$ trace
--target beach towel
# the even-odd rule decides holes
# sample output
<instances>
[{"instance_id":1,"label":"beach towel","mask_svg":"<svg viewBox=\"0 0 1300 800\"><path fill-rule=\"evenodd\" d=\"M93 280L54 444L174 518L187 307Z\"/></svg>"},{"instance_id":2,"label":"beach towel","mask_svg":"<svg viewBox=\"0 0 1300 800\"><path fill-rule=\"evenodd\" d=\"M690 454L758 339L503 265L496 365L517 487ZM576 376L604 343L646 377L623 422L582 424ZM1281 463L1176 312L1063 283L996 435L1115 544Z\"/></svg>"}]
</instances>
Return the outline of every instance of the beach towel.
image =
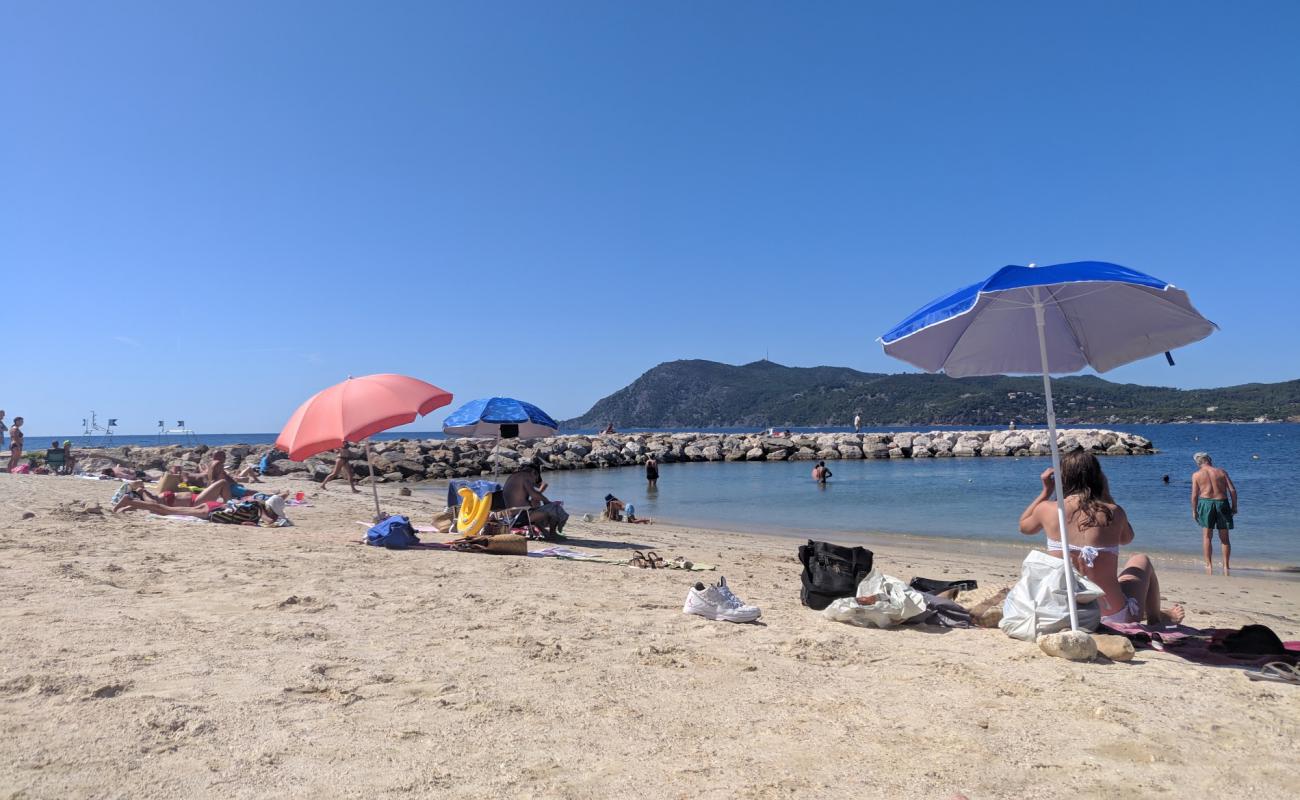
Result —
<instances>
[{"instance_id":1,"label":"beach towel","mask_svg":"<svg viewBox=\"0 0 1300 800\"><path fill-rule=\"evenodd\" d=\"M1211 666L1228 666L1253 667L1276 661L1293 664L1300 664L1300 641L1278 641L1282 649L1281 653L1234 652L1232 636L1241 634L1243 629L1198 629L1183 625L1155 625L1108 622L1102 626L1104 632L1111 632L1126 636L1140 649L1151 649L1172 654L1191 662ZM1245 626L1251 628L1261 626Z\"/></svg>"},{"instance_id":2,"label":"beach towel","mask_svg":"<svg viewBox=\"0 0 1300 800\"><path fill-rule=\"evenodd\" d=\"M203 518L185 515L164 515L149 513L148 518L166 521L185 522L190 523L194 522L205 523L208 521Z\"/></svg>"},{"instance_id":3,"label":"beach towel","mask_svg":"<svg viewBox=\"0 0 1300 800\"><path fill-rule=\"evenodd\" d=\"M469 488L479 499L494 494L503 488L501 484L484 480L474 480L454 479L449 481L447 505L452 508L458 508L460 503L459 488Z\"/></svg>"}]
</instances>

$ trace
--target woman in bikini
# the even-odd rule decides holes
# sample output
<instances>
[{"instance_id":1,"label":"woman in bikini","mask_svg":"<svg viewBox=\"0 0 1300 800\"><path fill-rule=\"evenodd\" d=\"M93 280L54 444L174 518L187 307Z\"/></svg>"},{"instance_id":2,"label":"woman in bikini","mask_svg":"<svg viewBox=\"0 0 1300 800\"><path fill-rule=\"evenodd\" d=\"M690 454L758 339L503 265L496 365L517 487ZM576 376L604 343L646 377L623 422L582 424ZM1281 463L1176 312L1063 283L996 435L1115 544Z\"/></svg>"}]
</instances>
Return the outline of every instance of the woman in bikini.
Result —
<instances>
[{"instance_id":1,"label":"woman in bikini","mask_svg":"<svg viewBox=\"0 0 1300 800\"><path fill-rule=\"evenodd\" d=\"M10 451L11 455L8 467L9 472L13 473L21 459L24 447L24 438L21 427L24 421L23 417L14 417L13 426L9 429L10 439Z\"/></svg>"},{"instance_id":2,"label":"woman in bikini","mask_svg":"<svg viewBox=\"0 0 1300 800\"><path fill-rule=\"evenodd\" d=\"M320 489L324 489L331 480L342 478L346 478L353 493L359 493L356 483L355 476L350 464L352 456L348 443L346 441L338 452L338 456L331 471L320 484Z\"/></svg>"},{"instance_id":3,"label":"woman in bikini","mask_svg":"<svg viewBox=\"0 0 1300 800\"><path fill-rule=\"evenodd\" d=\"M1100 602L1104 622L1130 623L1144 621L1156 625L1182 622L1185 612L1178 604L1161 611L1159 583L1151 559L1141 554L1132 556L1119 569L1119 548L1134 541L1134 533L1123 508L1111 499L1106 479L1097 458L1090 453L1077 451L1062 458L1061 467L1071 562L1077 570L1105 590ZM1020 531L1031 536L1046 530L1048 552L1058 555L1062 550L1054 488L1053 470L1049 468L1041 474L1042 489L1020 517Z\"/></svg>"}]
</instances>

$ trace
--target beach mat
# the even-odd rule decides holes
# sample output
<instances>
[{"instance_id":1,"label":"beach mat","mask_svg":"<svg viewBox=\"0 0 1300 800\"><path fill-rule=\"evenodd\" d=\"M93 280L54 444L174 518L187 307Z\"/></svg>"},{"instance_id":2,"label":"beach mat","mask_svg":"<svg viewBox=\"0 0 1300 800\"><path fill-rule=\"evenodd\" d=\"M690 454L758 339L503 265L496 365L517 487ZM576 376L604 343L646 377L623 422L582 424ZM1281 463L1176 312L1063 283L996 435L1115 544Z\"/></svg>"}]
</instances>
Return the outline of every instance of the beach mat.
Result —
<instances>
[{"instance_id":1,"label":"beach mat","mask_svg":"<svg viewBox=\"0 0 1300 800\"><path fill-rule=\"evenodd\" d=\"M1103 630L1126 636L1140 649L1144 648L1169 653L1194 663L1210 666L1258 667L1270 662L1300 663L1300 641L1288 641L1282 643L1287 653L1262 655L1248 654L1235 654L1224 648L1223 641L1231 634L1237 633L1239 629L1206 628L1198 629L1183 625L1161 626L1133 623L1112 623L1103 623Z\"/></svg>"}]
</instances>

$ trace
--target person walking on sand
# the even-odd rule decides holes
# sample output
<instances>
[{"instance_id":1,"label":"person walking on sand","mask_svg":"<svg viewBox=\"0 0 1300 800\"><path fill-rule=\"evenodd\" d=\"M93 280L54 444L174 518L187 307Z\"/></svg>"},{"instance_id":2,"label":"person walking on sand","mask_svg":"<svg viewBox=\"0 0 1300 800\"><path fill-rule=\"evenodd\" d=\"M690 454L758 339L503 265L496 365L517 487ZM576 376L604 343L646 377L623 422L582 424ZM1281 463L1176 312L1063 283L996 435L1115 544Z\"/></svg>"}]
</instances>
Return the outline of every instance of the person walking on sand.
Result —
<instances>
[{"instance_id":1,"label":"person walking on sand","mask_svg":"<svg viewBox=\"0 0 1300 800\"><path fill-rule=\"evenodd\" d=\"M347 442L340 448L332 470L321 483L320 489L324 490L329 481L342 477L346 477L353 493L359 493L354 473L350 464L351 455Z\"/></svg>"},{"instance_id":2,"label":"person walking on sand","mask_svg":"<svg viewBox=\"0 0 1300 800\"><path fill-rule=\"evenodd\" d=\"M23 441L24 437L21 427L24 421L23 417L15 417L12 426L9 430L10 442L10 458L8 466L8 472L13 473L19 463L23 450Z\"/></svg>"},{"instance_id":3,"label":"person walking on sand","mask_svg":"<svg viewBox=\"0 0 1300 800\"><path fill-rule=\"evenodd\" d=\"M4 422L5 414L5 410L0 410L0 450L2 450L4 446L5 433L8 429L8 427Z\"/></svg>"},{"instance_id":4,"label":"person walking on sand","mask_svg":"<svg viewBox=\"0 0 1300 800\"><path fill-rule=\"evenodd\" d=\"M856 413L853 419L853 424L855 433L861 433L861 415Z\"/></svg>"},{"instance_id":5,"label":"person walking on sand","mask_svg":"<svg viewBox=\"0 0 1300 800\"><path fill-rule=\"evenodd\" d=\"M1238 512L1238 496L1237 489L1226 471L1213 465L1210 454L1204 451L1193 454L1198 468L1192 477L1191 505L1192 515L1202 530L1206 575L1213 575L1212 539L1213 531L1217 529L1222 547L1223 575L1230 575L1230 555L1231 549L1229 532L1234 526L1234 517Z\"/></svg>"},{"instance_id":6,"label":"person walking on sand","mask_svg":"<svg viewBox=\"0 0 1300 800\"><path fill-rule=\"evenodd\" d=\"M657 482L659 475L658 463L654 456L650 456L645 463L645 474L649 490L657 488Z\"/></svg>"}]
</instances>

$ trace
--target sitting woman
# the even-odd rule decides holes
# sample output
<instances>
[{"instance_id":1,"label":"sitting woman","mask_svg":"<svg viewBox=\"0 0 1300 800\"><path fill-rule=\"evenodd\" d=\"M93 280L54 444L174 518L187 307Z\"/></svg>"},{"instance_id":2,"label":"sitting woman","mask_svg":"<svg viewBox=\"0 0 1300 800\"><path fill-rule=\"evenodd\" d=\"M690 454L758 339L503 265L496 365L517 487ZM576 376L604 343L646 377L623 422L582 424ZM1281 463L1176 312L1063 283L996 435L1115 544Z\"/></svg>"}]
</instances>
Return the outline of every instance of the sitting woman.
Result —
<instances>
[{"instance_id":1,"label":"sitting woman","mask_svg":"<svg viewBox=\"0 0 1300 800\"><path fill-rule=\"evenodd\" d=\"M610 493L604 497L606 505L605 512L605 518L609 521L623 521L623 515L625 503Z\"/></svg>"},{"instance_id":2,"label":"sitting woman","mask_svg":"<svg viewBox=\"0 0 1300 800\"><path fill-rule=\"evenodd\" d=\"M1062 458L1061 466L1070 555L1074 568L1101 587L1105 594L1100 600L1103 622L1130 623L1146 621L1154 625L1180 623L1186 614L1181 606L1175 605L1164 611L1160 609L1160 589L1153 564L1146 555L1133 555L1119 570L1119 548L1134 541L1134 533L1124 510L1111 499L1105 476L1096 457L1084 451L1077 451ZM1050 468L1041 474L1042 489L1020 517L1020 529L1023 534L1032 535L1046 530L1048 552L1058 553L1062 551L1057 506L1054 500L1054 471Z\"/></svg>"}]
</instances>

